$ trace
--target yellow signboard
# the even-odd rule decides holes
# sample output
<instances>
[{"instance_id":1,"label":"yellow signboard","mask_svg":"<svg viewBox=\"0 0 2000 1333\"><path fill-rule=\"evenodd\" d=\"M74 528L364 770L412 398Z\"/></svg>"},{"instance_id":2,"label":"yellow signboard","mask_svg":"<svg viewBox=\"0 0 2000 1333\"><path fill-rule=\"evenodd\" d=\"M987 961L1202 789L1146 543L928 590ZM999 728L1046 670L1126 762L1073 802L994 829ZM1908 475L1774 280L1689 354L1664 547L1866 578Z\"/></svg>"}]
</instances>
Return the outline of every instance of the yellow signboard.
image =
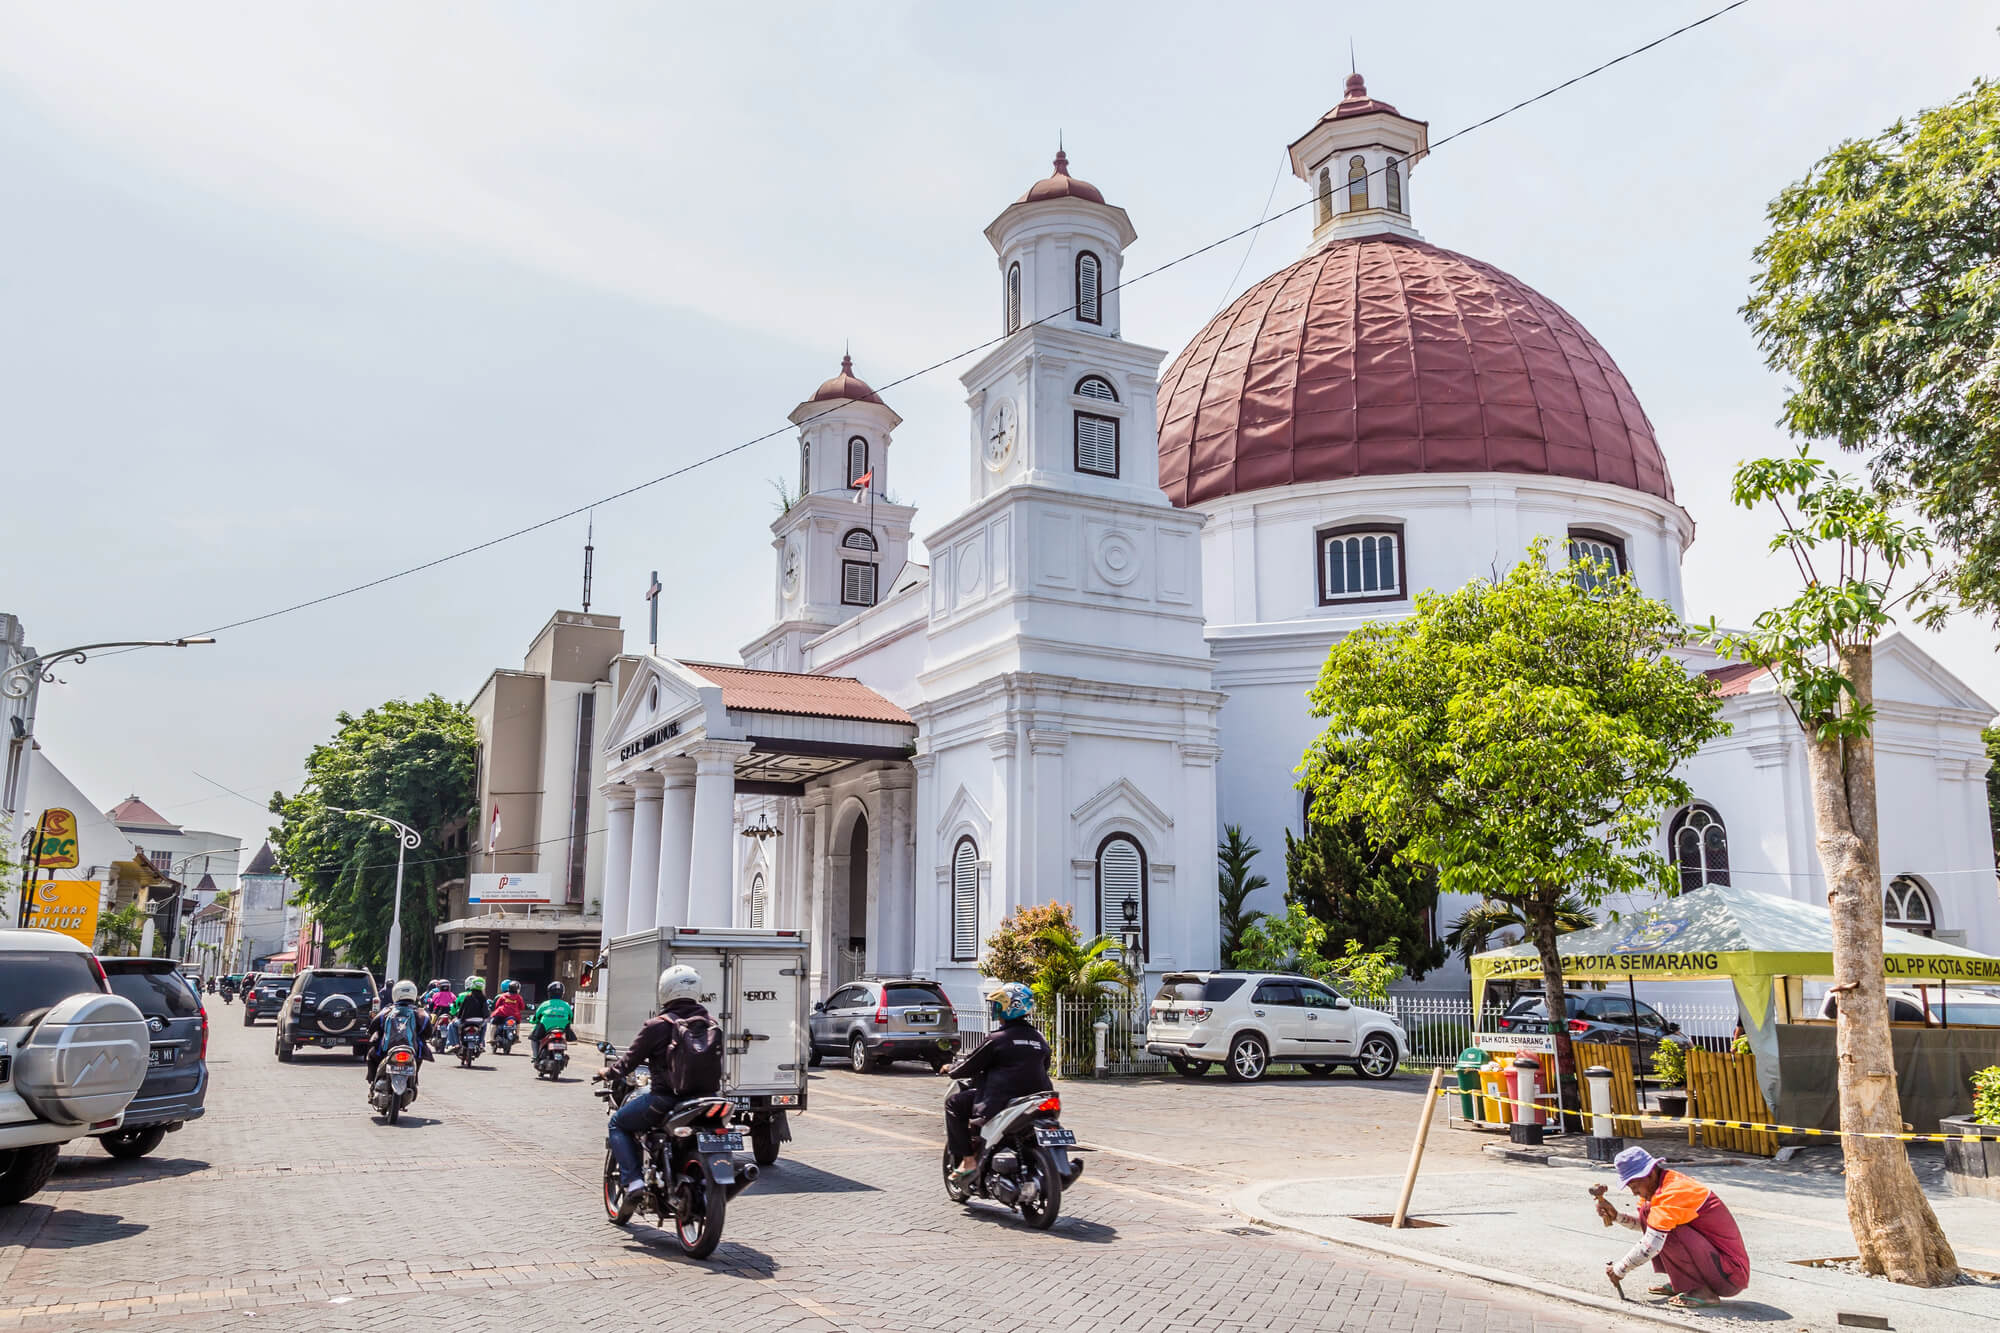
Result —
<instances>
[{"instance_id":1,"label":"yellow signboard","mask_svg":"<svg viewBox=\"0 0 2000 1333\"><path fill-rule=\"evenodd\" d=\"M35 884L31 891L31 915L27 923L31 927L54 930L68 935L89 947L94 946L103 884L97 881L51 880Z\"/></svg>"},{"instance_id":2,"label":"yellow signboard","mask_svg":"<svg viewBox=\"0 0 2000 1333\"><path fill-rule=\"evenodd\" d=\"M36 835L36 855L30 858L31 864L42 870L72 868L79 866L79 845L76 818L70 810L59 808L49 808L43 814Z\"/></svg>"}]
</instances>

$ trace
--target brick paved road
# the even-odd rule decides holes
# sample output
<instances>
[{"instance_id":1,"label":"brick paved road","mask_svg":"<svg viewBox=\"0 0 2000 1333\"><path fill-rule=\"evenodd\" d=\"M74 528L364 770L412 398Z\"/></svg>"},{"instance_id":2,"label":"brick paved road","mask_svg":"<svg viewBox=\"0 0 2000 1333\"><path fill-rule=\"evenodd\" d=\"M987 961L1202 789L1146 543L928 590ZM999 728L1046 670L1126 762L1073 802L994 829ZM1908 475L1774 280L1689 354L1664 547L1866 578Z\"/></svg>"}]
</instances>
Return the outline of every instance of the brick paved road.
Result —
<instances>
[{"instance_id":1,"label":"brick paved road","mask_svg":"<svg viewBox=\"0 0 2000 1333\"><path fill-rule=\"evenodd\" d=\"M993 1208L958 1209L941 1196L936 1105L945 1083L815 1075L815 1104L780 1163L731 1205L724 1245L708 1264L687 1262L662 1234L609 1228L598 1201L603 1116L585 1081L537 1082L521 1055L426 1070L422 1098L393 1129L367 1113L357 1064L328 1054L277 1065L269 1025L243 1029L238 1008L222 1007L212 1038L210 1112L140 1163L115 1162L93 1144L68 1150L51 1190L0 1215L0 1329L255 1327L261 1330L485 1329L507 1327L841 1330L1190 1329L1546 1330L1607 1327L1600 1316L1243 1224L1218 1202L1240 1177L1182 1170L1143 1150L1095 1154L1052 1233L1030 1232ZM1187 1128L1191 1139L1218 1129L1213 1117Z\"/></svg>"}]
</instances>

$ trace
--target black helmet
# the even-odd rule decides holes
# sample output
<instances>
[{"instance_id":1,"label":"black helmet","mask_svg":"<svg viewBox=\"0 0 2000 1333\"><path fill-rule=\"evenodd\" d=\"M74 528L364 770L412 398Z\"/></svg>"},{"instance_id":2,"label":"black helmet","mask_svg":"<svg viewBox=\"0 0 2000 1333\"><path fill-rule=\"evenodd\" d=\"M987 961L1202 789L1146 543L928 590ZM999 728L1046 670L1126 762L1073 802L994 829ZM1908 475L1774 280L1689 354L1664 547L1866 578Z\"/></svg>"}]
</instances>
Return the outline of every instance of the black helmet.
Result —
<instances>
[{"instance_id":1,"label":"black helmet","mask_svg":"<svg viewBox=\"0 0 2000 1333\"><path fill-rule=\"evenodd\" d=\"M555 982L550 984L547 990L547 998L554 999L559 999L563 998L565 991L564 986L559 982Z\"/></svg>"}]
</instances>

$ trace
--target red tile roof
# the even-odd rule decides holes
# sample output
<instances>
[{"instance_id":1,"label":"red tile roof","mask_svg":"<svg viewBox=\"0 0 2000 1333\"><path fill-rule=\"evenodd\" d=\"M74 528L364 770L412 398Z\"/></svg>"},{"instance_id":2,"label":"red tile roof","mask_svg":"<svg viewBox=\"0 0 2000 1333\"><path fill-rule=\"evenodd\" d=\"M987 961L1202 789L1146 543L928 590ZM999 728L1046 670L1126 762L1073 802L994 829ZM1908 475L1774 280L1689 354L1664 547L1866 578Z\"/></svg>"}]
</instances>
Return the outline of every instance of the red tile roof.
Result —
<instances>
[{"instance_id":1,"label":"red tile roof","mask_svg":"<svg viewBox=\"0 0 2000 1333\"><path fill-rule=\"evenodd\" d=\"M684 661L685 667L712 683L722 687L724 708L762 712L915 725L909 714L855 678L770 671Z\"/></svg>"},{"instance_id":2,"label":"red tile roof","mask_svg":"<svg viewBox=\"0 0 2000 1333\"><path fill-rule=\"evenodd\" d=\"M1715 684L1715 694L1722 697L1731 697L1746 694L1756 679L1769 673L1765 667L1752 663L1734 663L1706 670L1702 673Z\"/></svg>"},{"instance_id":3,"label":"red tile roof","mask_svg":"<svg viewBox=\"0 0 2000 1333\"><path fill-rule=\"evenodd\" d=\"M108 815L112 822L119 825L147 826L166 829L176 829L180 826L160 814L134 794L109 811Z\"/></svg>"}]
</instances>

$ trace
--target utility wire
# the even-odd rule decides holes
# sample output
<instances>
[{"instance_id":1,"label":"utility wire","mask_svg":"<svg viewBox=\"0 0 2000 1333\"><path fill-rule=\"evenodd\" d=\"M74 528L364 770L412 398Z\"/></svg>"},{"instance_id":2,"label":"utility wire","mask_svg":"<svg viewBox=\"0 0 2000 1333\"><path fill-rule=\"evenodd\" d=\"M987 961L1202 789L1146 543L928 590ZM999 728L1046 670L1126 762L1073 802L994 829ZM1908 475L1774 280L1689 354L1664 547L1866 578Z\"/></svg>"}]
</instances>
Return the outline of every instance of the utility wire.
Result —
<instances>
[{"instance_id":1,"label":"utility wire","mask_svg":"<svg viewBox=\"0 0 2000 1333\"><path fill-rule=\"evenodd\" d=\"M839 408L836 404L798 423L790 422L707 455L662 474L464 548L367 581L269 611L196 631L184 637L206 636L254 625L383 586L520 538L656 486L790 432ZM1747 4L1749 0L1736 0L1443 137L1428 147L1432 152L1707 24ZM1107 295L1166 272L1317 203L1315 196L1128 278L1100 294ZM943 357L878 387L877 392L897 388L1004 342L1023 329L1036 327L1072 313L1074 303L1015 329ZM120 649L102 655L110 656L136 650Z\"/></svg>"}]
</instances>

